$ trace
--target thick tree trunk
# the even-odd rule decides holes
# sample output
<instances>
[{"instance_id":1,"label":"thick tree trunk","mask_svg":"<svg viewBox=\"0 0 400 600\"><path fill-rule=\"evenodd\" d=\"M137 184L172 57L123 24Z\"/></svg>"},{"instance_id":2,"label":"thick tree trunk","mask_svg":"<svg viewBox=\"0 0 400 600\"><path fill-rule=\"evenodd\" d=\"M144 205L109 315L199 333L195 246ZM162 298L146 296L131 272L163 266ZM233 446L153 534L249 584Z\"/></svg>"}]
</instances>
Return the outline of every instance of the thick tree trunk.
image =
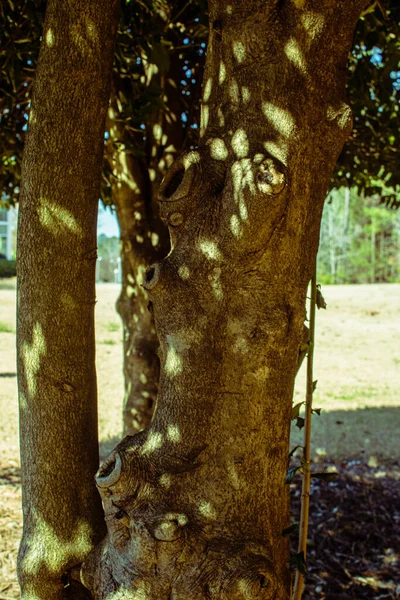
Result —
<instances>
[{"instance_id":1,"label":"thick tree trunk","mask_svg":"<svg viewBox=\"0 0 400 600\"><path fill-rule=\"evenodd\" d=\"M152 300L161 353L160 389L155 413L149 429L120 443L96 475L107 518L108 536L84 564L82 577L96 598L145 598L149 600L245 599L288 600L290 594L289 547L281 532L289 523L286 477L293 384L303 332L307 284L314 271L323 203L333 167L351 126L351 112L345 101L344 68L358 14L364 2L295 0L267 1L211 0L210 5L210 33L203 91L201 146L175 162L160 188L161 213L170 228L172 249L169 255L147 271L145 286Z\"/></svg>"},{"instance_id":2,"label":"thick tree trunk","mask_svg":"<svg viewBox=\"0 0 400 600\"><path fill-rule=\"evenodd\" d=\"M27 140L25 145L18 233L18 361L21 455L24 524L18 563L18 575L24 600L56 600L87 597L87 591L79 584L69 580L68 571L83 560L104 533L104 520L93 477L98 465L97 398L95 366L94 325L97 209L102 165L104 124L109 97L110 80L118 13L118 1L88 0L80 4L69 0L62 3L49 0L39 61L36 73Z\"/></svg>"}]
</instances>

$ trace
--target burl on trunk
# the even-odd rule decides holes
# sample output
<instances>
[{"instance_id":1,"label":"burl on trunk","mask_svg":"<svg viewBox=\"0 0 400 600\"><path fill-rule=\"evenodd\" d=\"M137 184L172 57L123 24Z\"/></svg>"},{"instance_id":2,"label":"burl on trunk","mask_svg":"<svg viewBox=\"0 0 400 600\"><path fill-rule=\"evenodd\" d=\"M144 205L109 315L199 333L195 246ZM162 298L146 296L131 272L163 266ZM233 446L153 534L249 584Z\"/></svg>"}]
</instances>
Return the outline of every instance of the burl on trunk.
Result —
<instances>
[{"instance_id":1,"label":"burl on trunk","mask_svg":"<svg viewBox=\"0 0 400 600\"><path fill-rule=\"evenodd\" d=\"M159 195L162 216L170 230L172 250L166 258L148 269L145 286L150 295L161 349L161 372L158 402L152 422L145 431L121 442L98 472L97 483L103 501L109 535L86 562L81 576L96 598L127 598L161 600L240 599L288 600L290 594L289 547L281 532L289 523L288 490L284 480L287 469L292 392L305 316L306 288L314 270L322 208L333 166L352 125L351 112L345 101L345 68L354 28L364 2L342 0L226 1L210 1L210 34L204 78L200 146L178 159L164 178Z\"/></svg>"}]
</instances>

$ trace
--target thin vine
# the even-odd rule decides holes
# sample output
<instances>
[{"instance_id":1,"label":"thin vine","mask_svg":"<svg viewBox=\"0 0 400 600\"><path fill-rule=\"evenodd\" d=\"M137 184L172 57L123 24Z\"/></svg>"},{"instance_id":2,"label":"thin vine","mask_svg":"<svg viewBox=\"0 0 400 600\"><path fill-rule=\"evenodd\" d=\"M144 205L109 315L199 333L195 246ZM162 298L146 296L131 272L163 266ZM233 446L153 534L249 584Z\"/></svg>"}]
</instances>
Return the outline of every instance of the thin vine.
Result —
<instances>
[{"instance_id":1,"label":"thin vine","mask_svg":"<svg viewBox=\"0 0 400 600\"><path fill-rule=\"evenodd\" d=\"M318 289L316 282L316 272L311 281L310 315L309 322L308 348L307 357L307 374L304 425L304 443L301 461L302 484L301 503L301 509L299 529L298 556L304 566L306 562L307 542L309 514L309 504L311 473L310 470L310 458L312 411L312 401L313 395L316 385L313 378L313 362L315 339L315 324ZM295 578L292 600L301 600L304 588L305 576L305 569L297 568Z\"/></svg>"}]
</instances>

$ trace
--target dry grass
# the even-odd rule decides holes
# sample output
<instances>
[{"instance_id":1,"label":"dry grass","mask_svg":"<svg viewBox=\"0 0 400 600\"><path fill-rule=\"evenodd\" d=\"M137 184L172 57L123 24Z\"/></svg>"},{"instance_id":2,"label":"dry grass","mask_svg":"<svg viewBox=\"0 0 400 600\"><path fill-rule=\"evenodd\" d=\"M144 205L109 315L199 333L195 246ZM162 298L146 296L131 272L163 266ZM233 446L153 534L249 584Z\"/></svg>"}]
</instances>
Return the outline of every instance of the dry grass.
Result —
<instances>
[{"instance_id":1,"label":"dry grass","mask_svg":"<svg viewBox=\"0 0 400 600\"><path fill-rule=\"evenodd\" d=\"M319 381L315 397L315 406L322 408L322 416L313 418L313 446L315 459L325 458L338 461L345 458L367 463L373 466L398 459L398 435L400 420L399 374L400 370L400 285L390 285L326 287L323 291L328 305L328 311L319 311L317 318L317 341L315 365L316 377ZM21 530L18 442L18 421L15 356L15 286L9 282L0 282L0 409L2 416L0 427L0 600L19 597L15 574L16 553ZM98 287L97 322L97 358L99 401L99 422L102 456L106 455L121 435L123 386L122 369L122 330L114 306L118 293L118 285L104 284ZM299 374L294 401L302 400L304 387L303 374ZM293 443L299 443L300 436L294 430Z\"/></svg>"}]
</instances>

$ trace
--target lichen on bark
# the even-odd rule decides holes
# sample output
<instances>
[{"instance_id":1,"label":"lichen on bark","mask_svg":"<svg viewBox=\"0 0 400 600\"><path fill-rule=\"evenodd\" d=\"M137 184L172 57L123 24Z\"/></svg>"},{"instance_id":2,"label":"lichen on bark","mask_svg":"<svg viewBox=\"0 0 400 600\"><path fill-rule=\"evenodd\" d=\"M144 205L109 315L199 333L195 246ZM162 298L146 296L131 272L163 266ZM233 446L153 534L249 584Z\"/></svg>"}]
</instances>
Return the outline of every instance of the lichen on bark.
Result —
<instances>
[{"instance_id":1,"label":"lichen on bark","mask_svg":"<svg viewBox=\"0 0 400 600\"><path fill-rule=\"evenodd\" d=\"M306 289L314 269L322 207L333 167L351 126L351 112L346 103L344 67L362 2L348 3L340 0L266 2L211 1L209 5L210 33L204 77L200 145L177 159L165 177L159 192L160 212L170 231L171 250L167 257L149 267L143 284L151 299L160 346L161 375L157 406L150 426L138 436L125 438L98 472L97 481L106 514L108 535L84 565L82 578L97 600L117 597L175 600L262 598L266 600L288 600L290 594L289 547L281 532L288 526L288 490L285 483L293 386L304 330Z\"/></svg>"}]
</instances>

